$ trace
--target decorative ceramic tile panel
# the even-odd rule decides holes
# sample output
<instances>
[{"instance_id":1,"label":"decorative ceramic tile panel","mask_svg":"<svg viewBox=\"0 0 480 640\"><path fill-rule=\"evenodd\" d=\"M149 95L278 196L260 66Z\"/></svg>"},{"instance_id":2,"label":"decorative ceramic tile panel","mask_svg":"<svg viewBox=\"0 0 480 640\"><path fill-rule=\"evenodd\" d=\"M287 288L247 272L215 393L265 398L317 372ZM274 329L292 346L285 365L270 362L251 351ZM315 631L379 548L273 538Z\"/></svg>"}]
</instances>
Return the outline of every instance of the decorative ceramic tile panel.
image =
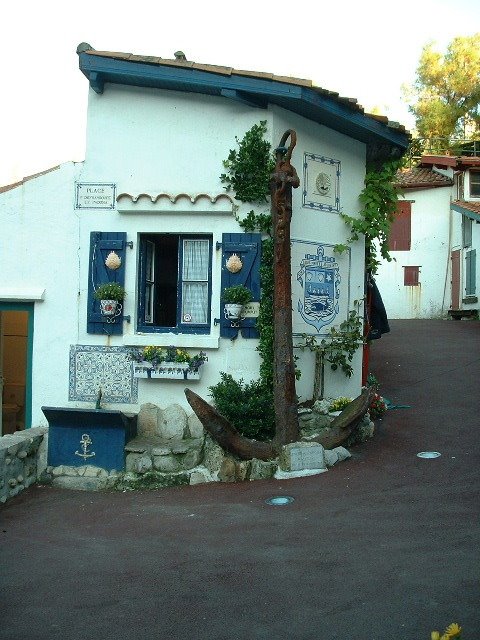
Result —
<instances>
[{"instance_id":1,"label":"decorative ceramic tile panel","mask_svg":"<svg viewBox=\"0 0 480 640\"><path fill-rule=\"evenodd\" d=\"M69 400L75 401L96 402L100 386L102 390L102 403L136 403L138 399L138 380L133 377L132 365L128 350L123 347L111 347L87 345L71 345L70 350L69 375Z\"/></svg>"},{"instance_id":2,"label":"decorative ceramic tile panel","mask_svg":"<svg viewBox=\"0 0 480 640\"><path fill-rule=\"evenodd\" d=\"M304 153L303 174L303 184L302 201L303 207L333 212L340 212L340 161L325 156L312 153Z\"/></svg>"},{"instance_id":3,"label":"decorative ceramic tile panel","mask_svg":"<svg viewBox=\"0 0 480 640\"><path fill-rule=\"evenodd\" d=\"M293 335L324 335L328 333L329 325L337 325L344 321L348 314L350 294L349 290L351 258L349 249L343 254L335 254L333 250L334 245L292 239L291 243L292 263L292 292L293 314Z\"/></svg>"}]
</instances>

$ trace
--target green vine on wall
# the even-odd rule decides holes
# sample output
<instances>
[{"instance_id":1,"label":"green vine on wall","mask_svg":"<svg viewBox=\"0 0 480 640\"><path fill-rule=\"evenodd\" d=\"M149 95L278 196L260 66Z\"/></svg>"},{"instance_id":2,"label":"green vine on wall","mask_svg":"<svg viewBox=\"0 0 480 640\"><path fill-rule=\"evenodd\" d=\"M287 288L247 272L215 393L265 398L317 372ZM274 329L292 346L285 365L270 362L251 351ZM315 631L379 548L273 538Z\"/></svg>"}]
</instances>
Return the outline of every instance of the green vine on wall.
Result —
<instances>
[{"instance_id":1,"label":"green vine on wall","mask_svg":"<svg viewBox=\"0 0 480 640\"><path fill-rule=\"evenodd\" d=\"M325 363L329 363L333 371L340 369L346 377L351 377L354 371L352 364L353 358L359 347L364 344L363 329L363 320L359 313L360 301L354 300L355 309L350 311L346 319L337 327L331 327L326 338L322 338L319 343L317 336L303 335L304 344L299 345L302 350L307 348L315 353L315 373L313 397L322 399L324 397Z\"/></svg>"},{"instance_id":2,"label":"green vine on wall","mask_svg":"<svg viewBox=\"0 0 480 640\"><path fill-rule=\"evenodd\" d=\"M365 236L366 270L375 275L380 264L377 247L377 242L381 258L391 262L388 246L388 237L396 209L398 197L394 184L396 172L402 164L402 160L393 160L385 163L381 170L371 169L365 175L365 185L359 197L362 207L358 218L341 213L341 217L351 229L351 233L346 242L350 244L360 239L361 235ZM347 250L348 244L339 244L334 247L336 252L341 253Z\"/></svg>"},{"instance_id":3,"label":"green vine on wall","mask_svg":"<svg viewBox=\"0 0 480 640\"><path fill-rule=\"evenodd\" d=\"M264 204L268 201L269 193L269 181L275 165L269 142L264 139L267 129L267 121L264 120L252 127L241 140L235 138L239 149L230 149L227 160L222 161L226 172L219 177L226 186L227 191L233 190L238 201Z\"/></svg>"},{"instance_id":4,"label":"green vine on wall","mask_svg":"<svg viewBox=\"0 0 480 640\"><path fill-rule=\"evenodd\" d=\"M240 226L246 233L259 232L263 235L260 269L261 300L256 326L259 333L259 343L257 349L261 357L260 378L245 385L244 380L236 381L229 374L221 373L221 381L209 389L218 410L247 437L267 440L272 438L275 432L275 417L273 407L273 350L274 346L273 333L273 301L274 287L273 264L274 245L272 234L271 213L257 213L252 210L242 219L236 218ZM241 140L235 137L239 149L231 149L223 165L226 170L220 177L228 192L233 190L236 200L264 206L269 200L270 190L269 181L275 166L275 162L270 143L264 139L267 129L267 121L262 121L249 129Z\"/></svg>"}]
</instances>

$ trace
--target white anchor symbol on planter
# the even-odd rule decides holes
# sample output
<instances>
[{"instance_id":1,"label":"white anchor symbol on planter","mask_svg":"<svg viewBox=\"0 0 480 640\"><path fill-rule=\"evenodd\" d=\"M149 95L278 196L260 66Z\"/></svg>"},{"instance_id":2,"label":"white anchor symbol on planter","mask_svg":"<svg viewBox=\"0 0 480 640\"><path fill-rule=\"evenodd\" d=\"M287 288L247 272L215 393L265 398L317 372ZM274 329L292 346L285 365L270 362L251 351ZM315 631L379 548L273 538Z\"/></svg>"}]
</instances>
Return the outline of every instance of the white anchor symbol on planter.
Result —
<instances>
[{"instance_id":1,"label":"white anchor symbol on planter","mask_svg":"<svg viewBox=\"0 0 480 640\"><path fill-rule=\"evenodd\" d=\"M81 456L84 460L90 457L95 456L95 452L89 452L88 447L92 444L92 440L88 434L83 434L80 441L82 450L82 453L75 451L75 455Z\"/></svg>"}]
</instances>

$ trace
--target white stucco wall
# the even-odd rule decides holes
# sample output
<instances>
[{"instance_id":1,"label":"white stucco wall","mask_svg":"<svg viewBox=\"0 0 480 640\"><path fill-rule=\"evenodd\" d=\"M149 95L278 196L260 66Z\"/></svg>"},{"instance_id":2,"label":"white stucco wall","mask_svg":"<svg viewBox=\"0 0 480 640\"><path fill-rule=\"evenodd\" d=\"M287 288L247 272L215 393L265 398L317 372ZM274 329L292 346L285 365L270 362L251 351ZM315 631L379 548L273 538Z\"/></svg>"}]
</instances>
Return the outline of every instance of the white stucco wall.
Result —
<instances>
[{"instance_id":1,"label":"white stucco wall","mask_svg":"<svg viewBox=\"0 0 480 640\"><path fill-rule=\"evenodd\" d=\"M46 288L45 300L35 304L32 425L46 424L40 406L91 406L81 402L68 403L69 351L71 345L136 346L175 344L196 351L203 349L209 356L201 382L192 383L192 389L208 399L208 387L218 382L220 370L246 380L258 377L259 357L256 349L257 341L239 338L233 342L219 337L219 327L212 325L209 336L175 335L139 335L136 331L136 289L139 234L146 232L199 232L212 234L214 248L224 232L238 233L242 231L232 214L199 211L194 207L176 206L173 212L127 212L74 209L75 182L116 183L118 193L219 194L224 192L219 176L223 171L222 162L236 143L253 124L266 119L272 147L276 147L285 129L294 128L299 138L292 160L302 180L303 153L324 154L341 162L341 208L352 215L358 210L358 195L364 185L365 145L280 109L253 109L230 100L191 94L106 85L103 96L90 91L86 159L81 165L68 164L0 196L0 217L7 221L0 261L2 276L12 284L20 287L33 284ZM124 325L123 336L92 335L86 332L89 237L91 231L125 231L134 248L127 249L125 286L128 292L124 313L132 316L132 322ZM309 210L302 206L302 185L293 195L292 239L333 244L344 242L348 231L337 212ZM358 242L347 256L339 258L343 276L341 287L341 312L333 324L342 321L355 300L363 296L363 243ZM164 406L176 401L186 407L183 383L140 380L137 405L111 405L116 409L137 410L140 404L151 402ZM355 359L355 374L349 381L340 373L328 374L326 395L356 395L360 389L361 353ZM313 355L299 353L302 372L297 391L302 400L310 397L313 384ZM212 269L212 319L219 315L221 252L214 250ZM239 216L252 208L241 205Z\"/></svg>"},{"instance_id":2,"label":"white stucco wall","mask_svg":"<svg viewBox=\"0 0 480 640\"><path fill-rule=\"evenodd\" d=\"M13 302L21 302L29 297L29 290L44 291L43 300L34 303L34 327L32 369L32 425L47 424L40 407L44 405L64 405L68 396L68 347L78 341L78 322L81 303L79 299L79 221L73 210L73 187L80 164L67 163L58 168L0 195L0 216L2 227L0 238L0 296Z\"/></svg>"},{"instance_id":3,"label":"white stucco wall","mask_svg":"<svg viewBox=\"0 0 480 640\"><path fill-rule=\"evenodd\" d=\"M400 199L411 200L411 251L391 251L392 262L383 261L379 268L376 280L389 318L436 318L444 316L450 307L450 254L455 242L453 235L453 223L450 211L451 187L419 190L407 190ZM419 286L404 286L404 266L420 266Z\"/></svg>"}]
</instances>

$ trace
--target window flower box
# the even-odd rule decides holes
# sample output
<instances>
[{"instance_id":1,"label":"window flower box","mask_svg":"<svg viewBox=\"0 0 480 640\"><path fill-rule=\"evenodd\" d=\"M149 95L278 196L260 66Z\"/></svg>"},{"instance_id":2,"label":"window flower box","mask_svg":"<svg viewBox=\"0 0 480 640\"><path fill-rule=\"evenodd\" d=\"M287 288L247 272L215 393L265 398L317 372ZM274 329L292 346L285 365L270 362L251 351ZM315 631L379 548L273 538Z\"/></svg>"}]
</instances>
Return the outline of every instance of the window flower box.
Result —
<instances>
[{"instance_id":1,"label":"window flower box","mask_svg":"<svg viewBox=\"0 0 480 640\"><path fill-rule=\"evenodd\" d=\"M131 351L133 374L134 378L154 379L191 380L200 380L202 370L202 366L208 358L204 352L193 355L182 349L173 346L167 347L148 346L141 349L134 349Z\"/></svg>"},{"instance_id":2,"label":"window flower box","mask_svg":"<svg viewBox=\"0 0 480 640\"><path fill-rule=\"evenodd\" d=\"M133 375L135 378L154 379L190 380L188 381L200 380L202 369L200 368L196 370L190 368L189 363L161 362L155 365L147 361L133 362Z\"/></svg>"}]
</instances>

